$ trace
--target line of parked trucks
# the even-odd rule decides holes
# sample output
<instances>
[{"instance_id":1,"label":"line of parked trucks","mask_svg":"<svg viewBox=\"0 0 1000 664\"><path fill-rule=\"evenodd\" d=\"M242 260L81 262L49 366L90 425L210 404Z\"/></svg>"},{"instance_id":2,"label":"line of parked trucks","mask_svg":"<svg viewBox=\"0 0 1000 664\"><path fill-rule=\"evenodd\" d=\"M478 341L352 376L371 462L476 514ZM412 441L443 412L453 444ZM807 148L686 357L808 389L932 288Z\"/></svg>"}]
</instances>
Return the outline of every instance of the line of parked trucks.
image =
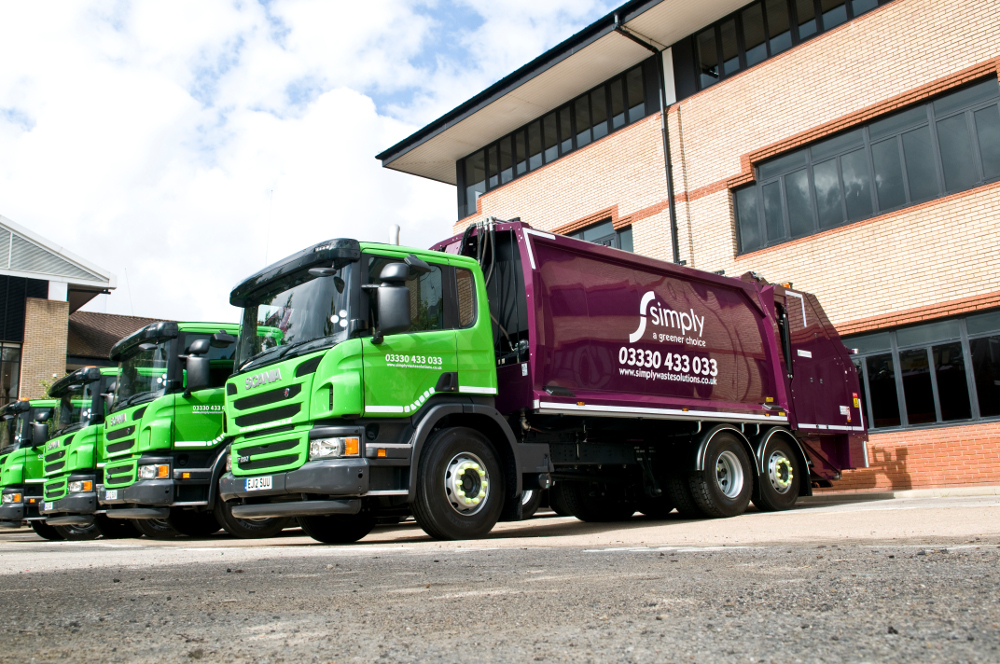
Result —
<instances>
[{"instance_id":1,"label":"line of parked trucks","mask_svg":"<svg viewBox=\"0 0 1000 664\"><path fill-rule=\"evenodd\" d=\"M254 274L233 289L229 302L243 310L240 325L158 322L121 339L110 352L116 368L82 368L53 383L46 399L14 402L0 411L0 527L30 526L44 539L205 536L224 529L236 537L270 537L294 522L319 542L348 543L366 536L375 525L412 517L432 538L481 538L500 520L527 519L544 499L558 513L589 521L619 521L638 513L659 519L676 510L685 517L733 517L753 503L760 510L787 510L816 486L829 486L846 469L867 465L866 432L856 368L815 296L753 276L725 277L537 230L524 223L488 220L425 250L337 238L305 249Z\"/></svg>"}]
</instances>

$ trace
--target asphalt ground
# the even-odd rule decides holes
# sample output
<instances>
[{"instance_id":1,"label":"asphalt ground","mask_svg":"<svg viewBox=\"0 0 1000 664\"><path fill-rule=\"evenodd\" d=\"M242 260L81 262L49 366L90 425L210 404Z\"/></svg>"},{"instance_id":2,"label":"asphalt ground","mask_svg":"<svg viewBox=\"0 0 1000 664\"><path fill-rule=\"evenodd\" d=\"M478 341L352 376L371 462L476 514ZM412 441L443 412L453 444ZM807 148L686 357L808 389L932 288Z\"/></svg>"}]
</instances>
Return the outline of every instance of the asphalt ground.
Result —
<instances>
[{"instance_id":1,"label":"asphalt ground","mask_svg":"<svg viewBox=\"0 0 1000 664\"><path fill-rule=\"evenodd\" d=\"M654 521L638 516L623 524L587 524L547 513L525 522L499 524L489 538L465 542L433 542L413 522L380 529L350 547L321 545L293 530L271 540L241 541L219 535L204 539L44 542L26 530L0 533L0 662L418 662L570 661L579 662L1000 662L1000 496L983 497L814 502L782 514L748 513L735 519Z\"/></svg>"}]
</instances>

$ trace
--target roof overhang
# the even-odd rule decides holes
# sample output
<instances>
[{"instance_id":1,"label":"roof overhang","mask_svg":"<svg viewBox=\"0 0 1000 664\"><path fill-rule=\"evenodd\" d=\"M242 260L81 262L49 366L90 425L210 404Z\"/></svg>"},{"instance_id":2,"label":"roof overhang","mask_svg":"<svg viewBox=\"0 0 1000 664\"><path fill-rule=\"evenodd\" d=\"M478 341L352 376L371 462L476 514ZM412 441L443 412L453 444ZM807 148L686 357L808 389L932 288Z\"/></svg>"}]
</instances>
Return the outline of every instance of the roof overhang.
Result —
<instances>
[{"instance_id":1,"label":"roof overhang","mask_svg":"<svg viewBox=\"0 0 1000 664\"><path fill-rule=\"evenodd\" d=\"M392 147L377 155L384 167L456 185L456 161L646 59L651 55L650 50L616 30L620 26L661 50L747 4L747 0L634 0L623 5Z\"/></svg>"},{"instance_id":2,"label":"roof overhang","mask_svg":"<svg viewBox=\"0 0 1000 664\"><path fill-rule=\"evenodd\" d=\"M117 287L117 278L112 272L91 263L41 236L0 215L0 275L6 275L66 283L69 291L101 293Z\"/></svg>"}]
</instances>

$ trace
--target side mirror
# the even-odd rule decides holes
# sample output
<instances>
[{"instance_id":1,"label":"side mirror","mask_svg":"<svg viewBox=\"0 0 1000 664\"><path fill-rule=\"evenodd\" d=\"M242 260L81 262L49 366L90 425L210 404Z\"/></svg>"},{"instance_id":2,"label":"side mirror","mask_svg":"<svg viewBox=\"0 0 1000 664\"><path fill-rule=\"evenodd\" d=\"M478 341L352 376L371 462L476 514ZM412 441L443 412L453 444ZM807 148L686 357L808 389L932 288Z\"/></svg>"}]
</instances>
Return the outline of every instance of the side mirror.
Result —
<instances>
[{"instance_id":1,"label":"side mirror","mask_svg":"<svg viewBox=\"0 0 1000 664\"><path fill-rule=\"evenodd\" d=\"M410 254L404 259L405 263L409 266L412 271L419 275L422 274L426 274L432 272L432 268L427 263L420 259L415 254Z\"/></svg>"},{"instance_id":2,"label":"side mirror","mask_svg":"<svg viewBox=\"0 0 1000 664\"><path fill-rule=\"evenodd\" d=\"M32 447L39 447L45 444L49 437L49 426L44 422L36 421L32 423L32 435L31 439L32 443Z\"/></svg>"},{"instance_id":3,"label":"side mirror","mask_svg":"<svg viewBox=\"0 0 1000 664\"><path fill-rule=\"evenodd\" d=\"M52 414L52 409L46 409L40 411L36 414L35 421L41 423L45 423L51 418Z\"/></svg>"},{"instance_id":4,"label":"side mirror","mask_svg":"<svg viewBox=\"0 0 1000 664\"><path fill-rule=\"evenodd\" d=\"M188 355L203 355L209 352L211 345L210 339L200 338L194 341L188 346L187 351Z\"/></svg>"},{"instance_id":5,"label":"side mirror","mask_svg":"<svg viewBox=\"0 0 1000 664\"><path fill-rule=\"evenodd\" d=\"M204 357L193 355L189 355L184 358L187 377L187 385L185 391L185 397L190 397L191 393L198 390L206 388L210 386L210 360ZM208 341L204 340L207 347Z\"/></svg>"},{"instance_id":6,"label":"side mirror","mask_svg":"<svg viewBox=\"0 0 1000 664\"><path fill-rule=\"evenodd\" d=\"M382 335L398 333L407 330L411 324L410 296L409 287L384 284L377 289L378 329L374 342L380 344Z\"/></svg>"},{"instance_id":7,"label":"side mirror","mask_svg":"<svg viewBox=\"0 0 1000 664\"><path fill-rule=\"evenodd\" d=\"M410 267L405 263L390 263L384 266L379 276L379 280L383 282L394 283L402 283L406 281L409 276Z\"/></svg>"},{"instance_id":8,"label":"side mirror","mask_svg":"<svg viewBox=\"0 0 1000 664\"><path fill-rule=\"evenodd\" d=\"M237 337L221 331L212 335L210 343L211 347L218 348L225 348L237 342Z\"/></svg>"}]
</instances>

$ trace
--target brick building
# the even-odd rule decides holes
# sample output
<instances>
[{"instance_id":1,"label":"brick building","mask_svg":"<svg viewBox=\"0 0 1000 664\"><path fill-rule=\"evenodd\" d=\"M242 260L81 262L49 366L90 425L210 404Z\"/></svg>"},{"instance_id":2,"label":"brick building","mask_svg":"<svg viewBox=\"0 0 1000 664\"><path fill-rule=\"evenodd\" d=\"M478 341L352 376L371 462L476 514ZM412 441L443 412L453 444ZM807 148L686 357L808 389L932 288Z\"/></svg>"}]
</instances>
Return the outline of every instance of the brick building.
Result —
<instances>
[{"instance_id":1,"label":"brick building","mask_svg":"<svg viewBox=\"0 0 1000 664\"><path fill-rule=\"evenodd\" d=\"M488 217L520 218L536 227L732 276L752 271L816 294L856 357L871 434L868 469L846 472L837 488L862 490L1000 484L1000 3L996 0L635 0L622 6L378 156L386 167L457 186L457 220L453 231Z\"/></svg>"},{"instance_id":2,"label":"brick building","mask_svg":"<svg viewBox=\"0 0 1000 664\"><path fill-rule=\"evenodd\" d=\"M74 366L67 355L71 318L79 308L101 293L107 293L117 285L115 276L5 218L0 216L0 354L0 406L18 398L37 398L44 395L45 386Z\"/></svg>"}]
</instances>

